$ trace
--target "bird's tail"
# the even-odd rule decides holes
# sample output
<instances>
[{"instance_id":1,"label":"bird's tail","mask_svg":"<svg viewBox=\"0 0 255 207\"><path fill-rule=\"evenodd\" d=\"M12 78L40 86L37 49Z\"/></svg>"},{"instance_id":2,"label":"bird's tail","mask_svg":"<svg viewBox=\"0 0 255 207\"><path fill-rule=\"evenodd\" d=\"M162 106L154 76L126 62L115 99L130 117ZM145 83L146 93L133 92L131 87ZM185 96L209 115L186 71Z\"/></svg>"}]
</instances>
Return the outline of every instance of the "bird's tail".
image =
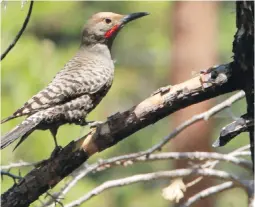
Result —
<instances>
[{"instance_id":1,"label":"bird's tail","mask_svg":"<svg viewBox=\"0 0 255 207\"><path fill-rule=\"evenodd\" d=\"M1 120L0 124L2 124L6 122L15 118L21 117L22 116L27 115L29 114L29 110L26 109L24 105L22 108L20 108L17 110L10 116Z\"/></svg>"},{"instance_id":2,"label":"bird's tail","mask_svg":"<svg viewBox=\"0 0 255 207\"><path fill-rule=\"evenodd\" d=\"M20 137L22 137L22 140L20 141L24 141L24 140L28 135L34 131L36 126L41 122L42 118L36 114L33 115L27 118L20 124L14 128L9 132L1 137L1 144L0 148L2 149L6 147ZM18 143L18 144L19 145L21 142Z\"/></svg>"},{"instance_id":3,"label":"bird's tail","mask_svg":"<svg viewBox=\"0 0 255 207\"><path fill-rule=\"evenodd\" d=\"M18 116L12 115L4 119L2 119L0 123L2 124L17 117Z\"/></svg>"}]
</instances>

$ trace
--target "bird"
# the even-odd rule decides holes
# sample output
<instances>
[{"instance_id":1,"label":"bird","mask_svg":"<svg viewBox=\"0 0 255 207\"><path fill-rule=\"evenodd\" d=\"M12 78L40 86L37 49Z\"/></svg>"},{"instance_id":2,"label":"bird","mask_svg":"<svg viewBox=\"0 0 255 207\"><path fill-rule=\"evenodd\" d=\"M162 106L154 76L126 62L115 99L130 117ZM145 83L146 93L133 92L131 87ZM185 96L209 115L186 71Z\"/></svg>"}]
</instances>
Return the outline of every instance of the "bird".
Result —
<instances>
[{"instance_id":1,"label":"bird","mask_svg":"<svg viewBox=\"0 0 255 207\"><path fill-rule=\"evenodd\" d=\"M65 124L74 124L84 126L88 124L86 117L100 102L110 89L113 82L114 74L114 62L112 58L111 50L114 39L121 29L128 23L149 14L146 12L139 12L123 15L110 12L100 12L93 15L84 26L82 30L80 46L77 53L73 56L55 76L51 82L43 89L33 96L20 108L7 118L1 120L1 124L21 116L26 116L25 120L1 137L1 150L20 138L13 150L15 150L29 135L36 130L50 130L54 140L55 149L59 149L56 137L59 127Z\"/></svg>"}]
</instances>

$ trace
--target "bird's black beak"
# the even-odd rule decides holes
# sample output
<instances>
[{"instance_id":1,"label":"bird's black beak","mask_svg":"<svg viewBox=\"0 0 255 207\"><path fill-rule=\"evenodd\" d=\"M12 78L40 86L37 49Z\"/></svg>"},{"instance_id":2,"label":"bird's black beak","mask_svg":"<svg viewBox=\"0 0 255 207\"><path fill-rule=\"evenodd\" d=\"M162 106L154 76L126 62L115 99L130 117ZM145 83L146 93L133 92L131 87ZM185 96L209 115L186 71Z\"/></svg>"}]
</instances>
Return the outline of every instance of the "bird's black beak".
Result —
<instances>
[{"instance_id":1,"label":"bird's black beak","mask_svg":"<svg viewBox=\"0 0 255 207\"><path fill-rule=\"evenodd\" d=\"M134 13L124 16L125 17L121 19L121 24L123 25L128 23L129 22L142 17L150 14L146 12L136 12L138 13Z\"/></svg>"}]
</instances>

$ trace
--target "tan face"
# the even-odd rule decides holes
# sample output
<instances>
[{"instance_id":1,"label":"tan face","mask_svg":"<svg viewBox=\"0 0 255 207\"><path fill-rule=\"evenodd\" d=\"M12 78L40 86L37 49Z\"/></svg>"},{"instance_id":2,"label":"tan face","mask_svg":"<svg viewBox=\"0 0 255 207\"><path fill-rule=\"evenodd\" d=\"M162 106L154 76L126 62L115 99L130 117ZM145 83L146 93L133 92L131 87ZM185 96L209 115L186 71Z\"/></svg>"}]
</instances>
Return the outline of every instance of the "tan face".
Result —
<instances>
[{"instance_id":1,"label":"tan face","mask_svg":"<svg viewBox=\"0 0 255 207\"><path fill-rule=\"evenodd\" d=\"M88 22L86 27L92 32L99 36L105 36L105 38L110 38L113 34L114 36L114 32L118 30L121 25L121 21L124 17L126 15L122 15L109 12L101 12L92 16L92 17Z\"/></svg>"},{"instance_id":2,"label":"tan face","mask_svg":"<svg viewBox=\"0 0 255 207\"><path fill-rule=\"evenodd\" d=\"M117 34L123 26L129 22L144 16L148 15L148 13L144 12L140 12L134 13L127 15L122 15L109 12L101 12L92 16L85 26L83 30L82 37L82 45L90 45L98 43L105 44L107 44L110 49L111 46L113 41Z\"/></svg>"}]
</instances>

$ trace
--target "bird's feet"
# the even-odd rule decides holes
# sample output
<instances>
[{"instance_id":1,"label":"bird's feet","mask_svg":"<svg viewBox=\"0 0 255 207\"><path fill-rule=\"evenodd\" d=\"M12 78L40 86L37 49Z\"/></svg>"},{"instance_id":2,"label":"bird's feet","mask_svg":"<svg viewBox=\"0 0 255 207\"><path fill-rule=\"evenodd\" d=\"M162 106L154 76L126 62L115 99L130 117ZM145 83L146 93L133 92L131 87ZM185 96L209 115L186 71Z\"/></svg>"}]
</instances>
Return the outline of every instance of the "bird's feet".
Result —
<instances>
[{"instance_id":1,"label":"bird's feet","mask_svg":"<svg viewBox=\"0 0 255 207\"><path fill-rule=\"evenodd\" d=\"M151 96L153 96L159 93L161 94L167 92L171 89L172 86L171 85L167 85L169 86L162 87L158 89L151 94Z\"/></svg>"},{"instance_id":2,"label":"bird's feet","mask_svg":"<svg viewBox=\"0 0 255 207\"><path fill-rule=\"evenodd\" d=\"M57 144L51 154L50 158L53 158L57 156L63 148L60 146L58 145Z\"/></svg>"}]
</instances>

